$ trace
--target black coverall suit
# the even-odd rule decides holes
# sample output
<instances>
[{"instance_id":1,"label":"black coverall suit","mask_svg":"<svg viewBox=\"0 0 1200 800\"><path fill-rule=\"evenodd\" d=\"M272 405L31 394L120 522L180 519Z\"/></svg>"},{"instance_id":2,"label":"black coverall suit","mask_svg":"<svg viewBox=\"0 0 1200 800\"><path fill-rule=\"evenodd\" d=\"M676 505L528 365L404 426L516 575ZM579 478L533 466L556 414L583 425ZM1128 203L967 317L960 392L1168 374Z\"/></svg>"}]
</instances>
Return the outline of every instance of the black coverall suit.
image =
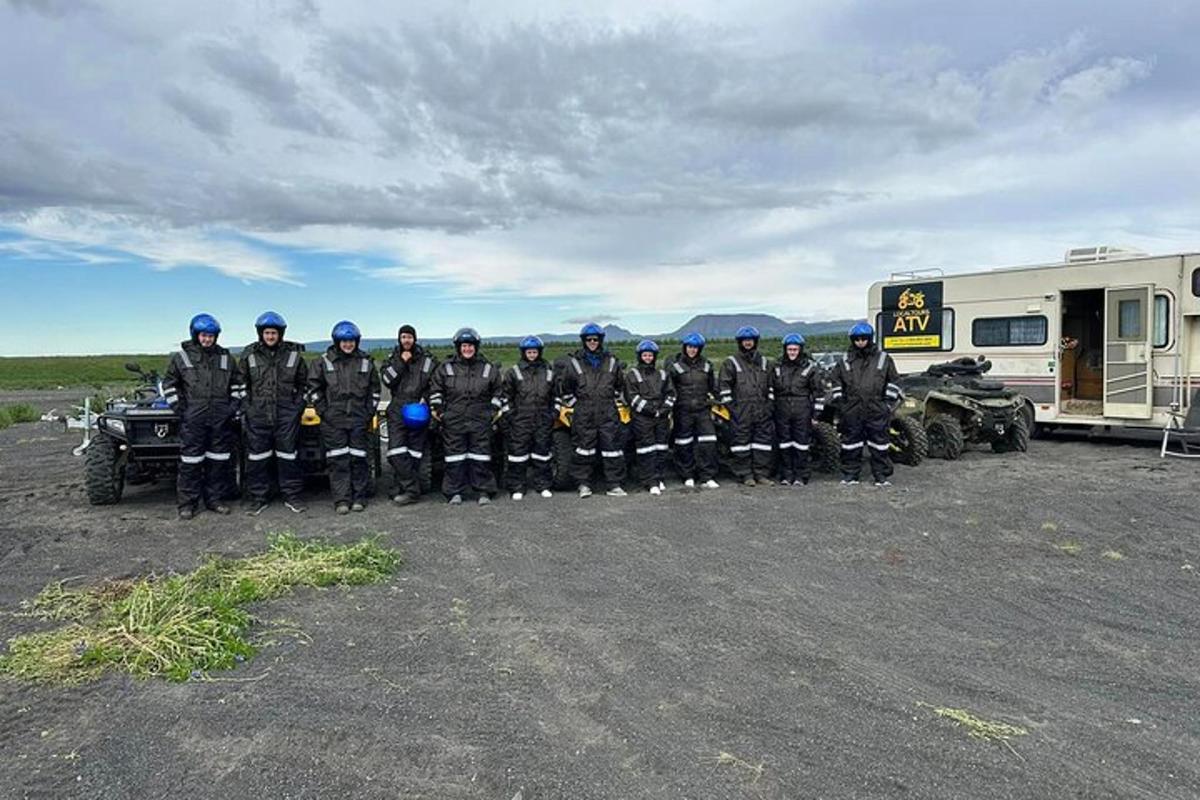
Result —
<instances>
[{"instance_id":1,"label":"black coverall suit","mask_svg":"<svg viewBox=\"0 0 1200 800\"><path fill-rule=\"evenodd\" d=\"M309 369L303 356L303 345L286 340L268 348L261 340L244 348L239 359L239 366L246 383L246 397L242 404L246 453L245 487L251 499L266 503L271 493L270 463L274 458L280 493L288 500L298 499L303 489L303 471L297 456L297 441Z\"/></svg>"},{"instance_id":2,"label":"black coverall suit","mask_svg":"<svg viewBox=\"0 0 1200 800\"><path fill-rule=\"evenodd\" d=\"M235 416L245 392L245 386L236 361L226 348L214 344L206 348L193 341L181 342L181 349L172 355L163 382L165 400L180 413L180 462L177 480L177 507L194 509L201 502L210 508L236 495L233 460L237 442Z\"/></svg>"},{"instance_id":3,"label":"black coverall suit","mask_svg":"<svg viewBox=\"0 0 1200 800\"><path fill-rule=\"evenodd\" d=\"M404 494L415 499L420 495L420 466L427 449L429 430L428 426L410 428L405 426L402 413L404 404L427 402L430 381L438 363L436 357L424 351L418 344L413 344L408 361L402 358L403 348L397 344L381 370L381 380L391 393L386 414L388 434L386 455L392 468L395 481L395 494Z\"/></svg>"},{"instance_id":4,"label":"black coverall suit","mask_svg":"<svg viewBox=\"0 0 1200 800\"><path fill-rule=\"evenodd\" d=\"M792 360L783 355L773 368L772 384L775 400L775 428L779 450L781 479L790 483L798 480L807 484L811 476L809 454L811 443L813 418L823 406L824 389L822 372L819 365L802 353L799 358Z\"/></svg>"},{"instance_id":5,"label":"black coverall suit","mask_svg":"<svg viewBox=\"0 0 1200 800\"><path fill-rule=\"evenodd\" d=\"M892 358L874 344L862 349L852 347L833 371L834 385L833 400L839 404L843 479L858 480L861 474L864 442L869 450L872 474L876 481L885 481L894 473L889 450L890 445L889 428L891 413L890 403L900 399L902 392L896 382L899 376Z\"/></svg>"},{"instance_id":6,"label":"black coverall suit","mask_svg":"<svg viewBox=\"0 0 1200 800\"><path fill-rule=\"evenodd\" d=\"M504 371L503 383L505 402L507 407L506 444L507 455L506 484L509 491L524 493L528 487L536 492L551 488L552 482L551 464L552 456L551 446L555 412L556 390L554 368L540 357L532 362L525 359Z\"/></svg>"},{"instance_id":7,"label":"black coverall suit","mask_svg":"<svg viewBox=\"0 0 1200 800\"><path fill-rule=\"evenodd\" d=\"M492 417L503 405L500 367L478 354L469 359L457 355L435 367L431 381L429 400L431 408L442 415L441 426L445 456L445 465L442 491L448 498L465 493L469 488L492 497L498 490L497 481L491 462Z\"/></svg>"},{"instance_id":8,"label":"black coverall suit","mask_svg":"<svg viewBox=\"0 0 1200 800\"><path fill-rule=\"evenodd\" d=\"M658 367L656 363L646 364L639 359L638 363L626 372L625 384L632 416L638 478L644 489L656 486L664 480L668 456L671 424L670 413L676 401L675 392L666 370Z\"/></svg>"},{"instance_id":9,"label":"black coverall suit","mask_svg":"<svg viewBox=\"0 0 1200 800\"><path fill-rule=\"evenodd\" d=\"M749 478L768 480L771 469L772 451L775 438L770 380L772 373L767 358L755 351L739 350L738 354L728 356L722 365L718 382L721 402L729 406L732 416L732 434L730 444L730 466L733 473L740 481Z\"/></svg>"},{"instance_id":10,"label":"black coverall suit","mask_svg":"<svg viewBox=\"0 0 1200 800\"><path fill-rule=\"evenodd\" d=\"M701 354L691 360L682 352L673 358L668 370L676 400L674 411L673 442L676 465L682 479L703 482L715 478L717 471L717 438L711 411L712 397L715 387L715 373L710 361Z\"/></svg>"},{"instance_id":11,"label":"black coverall suit","mask_svg":"<svg viewBox=\"0 0 1200 800\"><path fill-rule=\"evenodd\" d=\"M581 485L591 485L593 465L598 454L601 460L607 489L618 488L625 477L624 440L617 404L622 394L622 366L614 355L605 351L590 354L597 362L593 364L586 349L580 349L566 359L560 379L560 404L574 409L571 425L571 434L574 451L571 467L572 477Z\"/></svg>"},{"instance_id":12,"label":"black coverall suit","mask_svg":"<svg viewBox=\"0 0 1200 800\"><path fill-rule=\"evenodd\" d=\"M321 419L320 429L327 463L330 471L330 482L335 506L365 501L369 486L369 430L380 401L381 388L378 371L371 356L359 348L346 355L337 345L329 347L321 358L313 363L309 380L307 398L315 407Z\"/></svg>"}]
</instances>

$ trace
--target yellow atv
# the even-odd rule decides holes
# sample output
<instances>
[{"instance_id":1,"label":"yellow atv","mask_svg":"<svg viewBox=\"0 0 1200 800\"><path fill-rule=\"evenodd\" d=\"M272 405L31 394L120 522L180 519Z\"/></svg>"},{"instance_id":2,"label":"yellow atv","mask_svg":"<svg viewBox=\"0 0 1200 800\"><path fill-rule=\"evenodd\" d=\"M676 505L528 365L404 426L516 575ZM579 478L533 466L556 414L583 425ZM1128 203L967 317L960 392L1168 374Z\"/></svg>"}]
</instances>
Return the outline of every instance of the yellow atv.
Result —
<instances>
[{"instance_id":1,"label":"yellow atv","mask_svg":"<svg viewBox=\"0 0 1200 800\"><path fill-rule=\"evenodd\" d=\"M297 447L298 457L305 477L324 475L327 470L324 447L320 433L321 419L314 406L307 405L301 417L300 430L297 439ZM377 481L382 476L382 460L380 446L380 432L382 412L377 412L372 418L368 432L369 494L374 494Z\"/></svg>"},{"instance_id":2,"label":"yellow atv","mask_svg":"<svg viewBox=\"0 0 1200 800\"><path fill-rule=\"evenodd\" d=\"M574 453L570 432L574 411L573 407L562 407L555 419L552 435L553 471L553 482L556 489L567 490L575 488L575 482L570 473L570 467ZM632 417L632 410L622 401L617 401L618 414L621 425L621 446L628 460L634 447L630 424Z\"/></svg>"}]
</instances>

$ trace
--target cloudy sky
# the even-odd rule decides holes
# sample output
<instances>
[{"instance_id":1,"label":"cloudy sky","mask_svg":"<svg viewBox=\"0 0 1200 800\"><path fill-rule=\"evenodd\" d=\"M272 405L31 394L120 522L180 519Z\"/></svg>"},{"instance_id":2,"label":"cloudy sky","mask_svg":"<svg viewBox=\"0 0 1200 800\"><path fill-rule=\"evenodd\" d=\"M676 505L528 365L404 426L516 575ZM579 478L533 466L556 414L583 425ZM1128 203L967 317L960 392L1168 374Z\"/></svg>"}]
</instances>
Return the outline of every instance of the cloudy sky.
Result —
<instances>
[{"instance_id":1,"label":"cloudy sky","mask_svg":"<svg viewBox=\"0 0 1200 800\"><path fill-rule=\"evenodd\" d=\"M354 318L371 336L389 336L406 320L431 337L470 323L487 335L570 329L588 317L641 331L671 330L699 311L764 311L795 320L863 315L867 285L893 271L934 266L952 270L1060 259L1066 247L1113 242L1160 253L1200 248L1200 47L1200 5L1190 0L1137 2L750 0L390 3L322 0L248 0L153 3L112 0L0 0L0 273L3 278L1 354L165 351L181 338L191 313L207 310L223 320L231 344L251 339L253 316L270 307L290 318L295 339L321 339L339 317Z\"/></svg>"}]
</instances>

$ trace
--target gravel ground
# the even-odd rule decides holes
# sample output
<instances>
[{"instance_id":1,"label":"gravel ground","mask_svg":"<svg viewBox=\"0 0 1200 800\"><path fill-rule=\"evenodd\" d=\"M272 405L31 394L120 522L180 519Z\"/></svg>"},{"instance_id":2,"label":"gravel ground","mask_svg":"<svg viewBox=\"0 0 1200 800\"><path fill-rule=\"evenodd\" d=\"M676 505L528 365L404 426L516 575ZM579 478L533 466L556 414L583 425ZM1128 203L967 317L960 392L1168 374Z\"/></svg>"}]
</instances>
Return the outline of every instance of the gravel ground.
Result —
<instances>
[{"instance_id":1,"label":"gravel ground","mask_svg":"<svg viewBox=\"0 0 1200 800\"><path fill-rule=\"evenodd\" d=\"M1151 447L1067 441L1036 442L1025 456L970 452L959 462L899 469L895 488L843 487L821 478L805 489L727 487L708 493L581 500L568 496L451 509L434 500L402 511L377 502L363 514L336 518L324 495L301 517L274 506L259 518L202 516L187 524L175 521L171 486L131 487L118 507L90 508L83 494L76 435L38 422L0 432L0 608L11 611L49 582L75 576L98 579L193 567L204 553L244 554L262 548L267 532L286 529L348 541L377 532L405 552L407 564L390 583L350 590L305 591L255 609L262 618L299 629L235 671L182 685L112 676L69 689L0 684L0 797L20 797L533 798L1200 798L1200 688L1198 595L1197 465L1159 460ZM929 707L953 707L1029 729L1007 744L973 738ZM0 616L3 638L40 626L7 613Z\"/></svg>"}]
</instances>

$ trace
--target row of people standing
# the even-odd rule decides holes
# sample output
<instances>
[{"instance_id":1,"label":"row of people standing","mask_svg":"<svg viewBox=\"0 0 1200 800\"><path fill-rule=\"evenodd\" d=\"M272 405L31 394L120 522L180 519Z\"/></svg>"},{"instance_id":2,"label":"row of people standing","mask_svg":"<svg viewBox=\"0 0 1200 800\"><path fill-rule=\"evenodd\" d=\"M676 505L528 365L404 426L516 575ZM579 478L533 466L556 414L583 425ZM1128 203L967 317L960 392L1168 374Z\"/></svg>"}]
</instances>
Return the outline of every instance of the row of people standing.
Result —
<instances>
[{"instance_id":1,"label":"row of people standing","mask_svg":"<svg viewBox=\"0 0 1200 800\"><path fill-rule=\"evenodd\" d=\"M295 447L305 403L317 409L335 504L339 514L365 509L368 483L368 430L385 386L389 389L387 458L395 479L394 501L404 506L420 498L420 464L429 446L428 416L439 419L445 454L443 493L455 505L472 489L484 505L500 490L491 465L492 424L498 415L505 429L507 490L519 501L529 491L551 497L552 432L559 413L569 408L572 451L570 470L582 497L590 496L597 472L608 495L622 496L626 469L620 403L629 406L638 480L652 495L662 493L670 452L686 487L717 488L717 435L710 409L715 400L730 408L730 470L746 485L771 484L772 452L779 449L781 483L799 486L808 483L812 423L824 398L823 371L806 355L800 334L784 336L782 356L773 363L759 351L759 332L748 326L737 330L738 351L716 367L704 355L705 340L696 332L683 337L680 352L660 366L658 345L646 339L636 347L637 362L627 369L605 346L603 329L594 324L583 326L580 349L552 365L545 360L542 340L528 336L519 345L519 363L504 369L481 354L479 333L467 327L454 334L455 353L443 363L422 348L411 325L401 326L394 349L379 370L371 356L360 349L361 333L351 321L335 324L330 348L309 366L299 345L284 340L285 321L271 311L256 319L257 340L236 359L216 343L221 327L210 315L197 315L190 325L191 339L172 357L164 384L168 402L180 409L182 450L178 489L179 515L190 518L201 505L228 514L223 498L231 495L235 412L243 417L247 451L248 513L258 514L270 503L270 464L274 462L285 507L301 513L303 478ZM875 482L886 484L891 471L886 444L887 399L896 397L894 364L874 346L871 327L861 323L851 331L852 348L834 372L835 399L843 400L843 483L858 483L864 442L871 448Z\"/></svg>"}]
</instances>

